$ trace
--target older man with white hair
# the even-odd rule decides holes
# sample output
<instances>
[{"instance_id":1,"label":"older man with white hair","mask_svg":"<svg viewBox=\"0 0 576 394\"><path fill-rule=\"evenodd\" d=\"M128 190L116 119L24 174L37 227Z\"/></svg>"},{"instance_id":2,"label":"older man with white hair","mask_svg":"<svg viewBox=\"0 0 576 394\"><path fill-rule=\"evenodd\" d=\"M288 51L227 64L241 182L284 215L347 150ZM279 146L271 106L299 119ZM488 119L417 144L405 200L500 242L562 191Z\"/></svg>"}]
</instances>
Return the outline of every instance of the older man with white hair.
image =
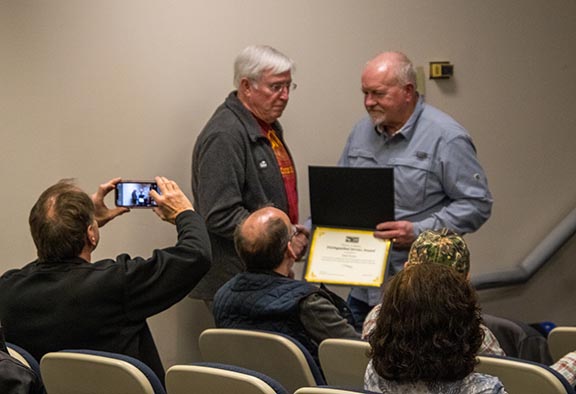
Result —
<instances>
[{"instance_id":1,"label":"older man with white hair","mask_svg":"<svg viewBox=\"0 0 576 394\"><path fill-rule=\"evenodd\" d=\"M288 103L290 93L296 86L291 79L294 65L292 60L272 47L266 46L248 46L237 56L234 66L234 85L236 90L230 93L223 104L219 106L198 137L194 149L192 160L192 188L197 210L205 218L213 249L213 264L210 271L190 295L194 298L203 299L210 303L217 290L237 273L245 271L245 264L239 259L234 247L233 236L236 226L252 212L263 206L271 205L285 212L293 225L297 225L299 233L293 241L299 258L304 252L308 242L308 232L298 222L298 196L295 164L284 140L282 127L278 121Z\"/></svg>"}]
</instances>

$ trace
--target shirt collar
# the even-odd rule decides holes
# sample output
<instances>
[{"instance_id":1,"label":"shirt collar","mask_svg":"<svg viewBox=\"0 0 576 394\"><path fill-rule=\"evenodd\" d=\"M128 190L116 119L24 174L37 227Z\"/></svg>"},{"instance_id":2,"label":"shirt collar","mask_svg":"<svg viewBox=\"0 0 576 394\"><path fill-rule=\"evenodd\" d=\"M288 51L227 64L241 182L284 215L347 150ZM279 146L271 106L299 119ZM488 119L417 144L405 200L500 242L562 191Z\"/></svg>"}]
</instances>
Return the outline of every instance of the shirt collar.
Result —
<instances>
[{"instance_id":1,"label":"shirt collar","mask_svg":"<svg viewBox=\"0 0 576 394\"><path fill-rule=\"evenodd\" d=\"M76 265L83 264L91 264L91 263L79 257L73 257L71 258L67 258L51 259L43 260L39 259L34 262L37 264L39 264L43 266L54 265L60 265L60 266L68 264L72 264Z\"/></svg>"},{"instance_id":2,"label":"shirt collar","mask_svg":"<svg viewBox=\"0 0 576 394\"><path fill-rule=\"evenodd\" d=\"M284 275L277 272L273 270L257 269L253 269L251 270L247 270L247 272L258 274L264 274L272 276L287 278L288 277Z\"/></svg>"},{"instance_id":3,"label":"shirt collar","mask_svg":"<svg viewBox=\"0 0 576 394\"><path fill-rule=\"evenodd\" d=\"M414 132L415 125L424 107L424 100L423 96L419 96L415 107L413 112L407 122L398 130L390 136L386 132L376 125L375 130L376 132L388 141L391 140L397 136L402 136L407 140L411 139Z\"/></svg>"}]
</instances>

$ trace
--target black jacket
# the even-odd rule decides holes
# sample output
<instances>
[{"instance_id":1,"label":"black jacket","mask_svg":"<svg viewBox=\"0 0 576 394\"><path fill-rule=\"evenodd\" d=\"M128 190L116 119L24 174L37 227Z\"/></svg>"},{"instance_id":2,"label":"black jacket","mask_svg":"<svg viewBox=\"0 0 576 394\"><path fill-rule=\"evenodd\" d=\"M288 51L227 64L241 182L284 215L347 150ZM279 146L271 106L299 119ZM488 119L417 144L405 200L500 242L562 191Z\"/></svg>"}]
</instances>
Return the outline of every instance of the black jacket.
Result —
<instances>
[{"instance_id":1,"label":"black jacket","mask_svg":"<svg viewBox=\"0 0 576 394\"><path fill-rule=\"evenodd\" d=\"M210 267L210 245L205 226L199 215L191 211L185 211L177 217L178 242L175 246L155 251L150 259L132 258L125 254L118 256L116 260L108 259L93 263L77 258L61 261L33 262L20 269L8 271L0 279L0 320L3 324L7 341L21 346L39 360L45 353L65 349L82 348L120 353L137 358L149 366L163 379L164 371L146 319L170 307L182 299L198 282Z\"/></svg>"}]
</instances>

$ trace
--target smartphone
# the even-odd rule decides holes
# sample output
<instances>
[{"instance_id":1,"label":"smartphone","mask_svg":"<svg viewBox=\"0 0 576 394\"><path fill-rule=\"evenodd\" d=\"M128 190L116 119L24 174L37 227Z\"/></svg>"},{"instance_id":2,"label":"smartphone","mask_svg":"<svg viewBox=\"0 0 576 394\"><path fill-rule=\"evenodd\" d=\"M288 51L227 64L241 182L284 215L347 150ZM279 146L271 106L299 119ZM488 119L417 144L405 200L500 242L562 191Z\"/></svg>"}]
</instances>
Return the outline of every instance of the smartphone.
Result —
<instances>
[{"instance_id":1,"label":"smartphone","mask_svg":"<svg viewBox=\"0 0 576 394\"><path fill-rule=\"evenodd\" d=\"M138 208L152 208L158 206L149 194L152 189L159 193L156 182L150 181L123 181L116 184L115 191L115 205L119 207Z\"/></svg>"}]
</instances>

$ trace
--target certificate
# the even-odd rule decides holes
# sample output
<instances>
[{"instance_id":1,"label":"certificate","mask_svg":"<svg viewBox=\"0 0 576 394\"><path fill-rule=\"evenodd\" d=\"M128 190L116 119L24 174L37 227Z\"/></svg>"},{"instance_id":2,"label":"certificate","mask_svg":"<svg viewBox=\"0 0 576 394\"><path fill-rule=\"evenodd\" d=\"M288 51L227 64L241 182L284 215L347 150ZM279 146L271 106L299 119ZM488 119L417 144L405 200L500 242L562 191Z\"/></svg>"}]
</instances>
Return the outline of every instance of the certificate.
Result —
<instances>
[{"instance_id":1,"label":"certificate","mask_svg":"<svg viewBox=\"0 0 576 394\"><path fill-rule=\"evenodd\" d=\"M359 230L316 226L312 235L310 250L305 271L304 278L308 282L356 286L380 287L384 280L387 269L389 252L391 245L390 241L373 237L373 230Z\"/></svg>"}]
</instances>

